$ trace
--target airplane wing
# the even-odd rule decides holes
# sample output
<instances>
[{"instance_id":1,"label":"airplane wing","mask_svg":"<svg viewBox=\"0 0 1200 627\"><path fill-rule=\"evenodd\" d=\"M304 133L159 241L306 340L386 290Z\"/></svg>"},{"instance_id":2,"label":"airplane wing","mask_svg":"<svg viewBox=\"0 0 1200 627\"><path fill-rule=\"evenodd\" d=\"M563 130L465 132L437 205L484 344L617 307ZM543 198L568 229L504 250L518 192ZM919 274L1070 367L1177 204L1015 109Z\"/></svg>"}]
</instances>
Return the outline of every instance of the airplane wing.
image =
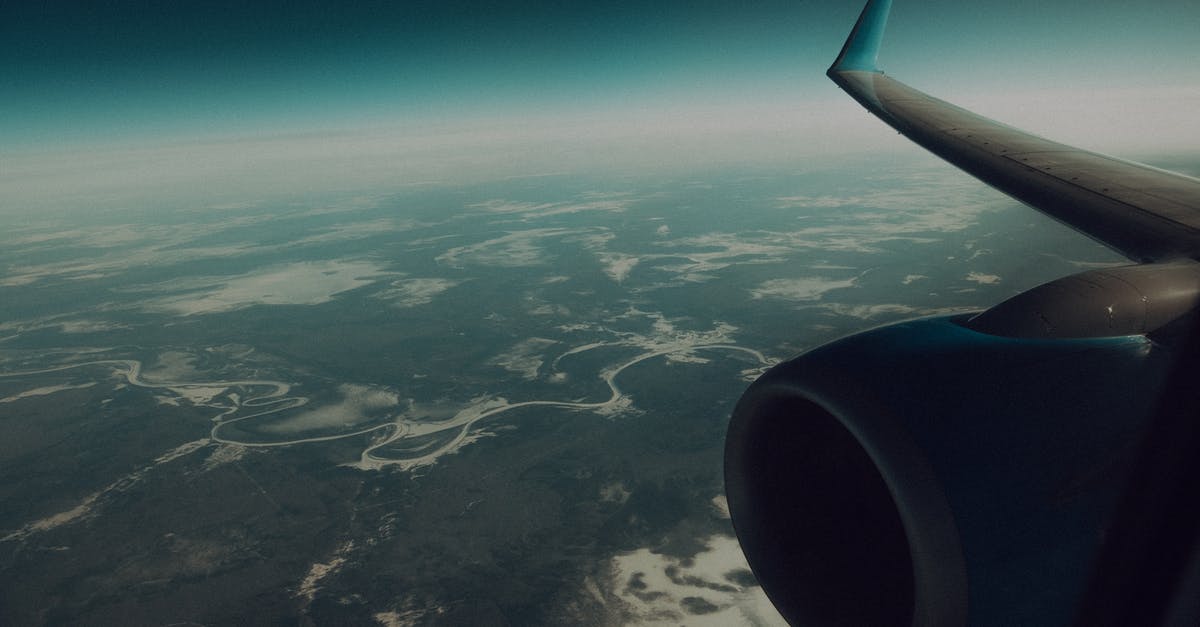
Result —
<instances>
[{"instance_id":1,"label":"airplane wing","mask_svg":"<svg viewBox=\"0 0 1200 627\"><path fill-rule=\"evenodd\" d=\"M725 488L731 519L747 561L768 597L793 625L1035 625L1095 624L1127 579L1103 575L1132 563L1130 555L1188 554L1147 584L1157 596L1187 568L1189 585L1171 599L1195 616L1196 563L1194 524L1176 533L1146 533L1142 521L1180 521L1175 505L1195 493L1195 477L1163 487L1177 467L1161 468L1163 459L1182 460L1193 470L1198 432L1193 410L1157 412L1159 398L1194 397L1197 339L1186 337L1200 319L1200 180L1049 141L970 112L898 82L877 69L877 55L891 0L869 0L828 75L869 111L916 143L977 178L1124 254L1138 264L1084 271L1025 291L982 312L901 321L839 339L774 366L746 390L734 410L725 439ZM1125 596L1122 612L1105 624L1144 624L1145 594ZM1089 568L1100 559L1100 570L1088 594ZM1155 463L1131 467L1134 451ZM1126 480L1128 493L1119 509L1116 502Z\"/></svg>"},{"instance_id":2,"label":"airplane wing","mask_svg":"<svg viewBox=\"0 0 1200 627\"><path fill-rule=\"evenodd\" d=\"M1138 262L1155 262L1200 256L1200 180L1051 141L970 112L908 86L876 68L878 50L892 0L871 0L864 9L838 57L826 74L874 115L916 143L982 181L1080 231Z\"/></svg>"}]
</instances>

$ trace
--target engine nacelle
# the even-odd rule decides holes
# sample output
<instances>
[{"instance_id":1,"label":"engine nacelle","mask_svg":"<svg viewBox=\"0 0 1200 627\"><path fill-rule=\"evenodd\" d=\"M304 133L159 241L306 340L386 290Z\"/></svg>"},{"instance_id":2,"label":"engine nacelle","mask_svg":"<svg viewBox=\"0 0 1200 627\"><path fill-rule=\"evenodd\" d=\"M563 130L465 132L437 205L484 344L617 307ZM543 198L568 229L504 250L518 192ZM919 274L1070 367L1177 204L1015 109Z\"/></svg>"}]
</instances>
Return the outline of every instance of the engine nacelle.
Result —
<instances>
[{"instance_id":1,"label":"engine nacelle","mask_svg":"<svg viewBox=\"0 0 1200 627\"><path fill-rule=\"evenodd\" d=\"M725 455L726 490L733 523L748 562L773 603L796 625L1067 625L1084 586L1144 419L1150 414L1168 365L1168 352L1142 336L1062 339L1005 338L963 327L968 315L903 322L844 338L772 368L748 389L737 405L728 431Z\"/></svg>"}]
</instances>

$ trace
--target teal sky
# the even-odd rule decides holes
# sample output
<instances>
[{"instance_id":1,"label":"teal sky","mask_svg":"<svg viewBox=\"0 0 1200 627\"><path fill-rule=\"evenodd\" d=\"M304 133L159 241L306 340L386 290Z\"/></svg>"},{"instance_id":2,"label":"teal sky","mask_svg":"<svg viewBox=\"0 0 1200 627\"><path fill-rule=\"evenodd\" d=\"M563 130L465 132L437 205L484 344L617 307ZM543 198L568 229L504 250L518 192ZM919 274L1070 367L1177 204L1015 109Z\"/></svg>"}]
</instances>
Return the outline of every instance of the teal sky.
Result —
<instances>
[{"instance_id":1,"label":"teal sky","mask_svg":"<svg viewBox=\"0 0 1200 627\"><path fill-rule=\"evenodd\" d=\"M861 7L859 0L718 2L699 0L648 3L421 1L339 3L325 0L236 2L222 0L167 2L117 0L108 2L9 2L0 7L0 134L8 147L34 148L82 142L138 141L169 137L307 131L323 129L500 115L668 106L674 101L724 103L751 99L789 101L828 97L833 88L822 75ZM1199 82L1200 5L1191 0L1169 0L1134 6L1126 2L1069 0L983 2L897 0L880 62L887 71L929 91L948 83L962 89L1040 87L1065 84L1149 86Z\"/></svg>"},{"instance_id":2,"label":"teal sky","mask_svg":"<svg viewBox=\"0 0 1200 627\"><path fill-rule=\"evenodd\" d=\"M6 2L0 10L0 217L114 207L207 206L317 192L383 190L412 185L449 185L542 175L673 175L732 167L835 168L843 157L931 158L863 111L823 76L863 6L860 0L661 1L656 3L455 1L195 1L112 0L89 2ZM880 59L881 68L909 84L988 116L1066 143L1136 160L1196 152L1200 146L1200 2L1174 0L1136 6L1115 0L1018 0L983 2L895 0Z\"/></svg>"}]
</instances>

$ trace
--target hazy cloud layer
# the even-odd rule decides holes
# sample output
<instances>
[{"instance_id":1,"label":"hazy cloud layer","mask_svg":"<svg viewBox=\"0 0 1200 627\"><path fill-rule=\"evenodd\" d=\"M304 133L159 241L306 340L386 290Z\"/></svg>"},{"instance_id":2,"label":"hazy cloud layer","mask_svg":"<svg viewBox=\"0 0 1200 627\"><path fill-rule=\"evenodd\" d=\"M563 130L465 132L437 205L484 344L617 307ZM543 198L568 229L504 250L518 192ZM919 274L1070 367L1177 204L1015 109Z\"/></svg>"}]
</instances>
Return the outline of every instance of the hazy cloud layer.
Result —
<instances>
[{"instance_id":1,"label":"hazy cloud layer","mask_svg":"<svg viewBox=\"0 0 1200 627\"><path fill-rule=\"evenodd\" d=\"M539 243L541 239L561 236L572 233L570 229L550 228L512 232L496 238L473 244L452 248L438 256L437 261L453 267L462 267L468 265L483 265L505 267L523 267L536 266L545 263L544 249Z\"/></svg>"},{"instance_id":2,"label":"hazy cloud layer","mask_svg":"<svg viewBox=\"0 0 1200 627\"><path fill-rule=\"evenodd\" d=\"M796 301L804 301L819 300L827 292L834 290L847 288L855 286L856 279L837 280L818 277L802 277L786 279L774 279L763 282L759 287L749 291L755 299L772 298Z\"/></svg>"},{"instance_id":3,"label":"hazy cloud layer","mask_svg":"<svg viewBox=\"0 0 1200 627\"><path fill-rule=\"evenodd\" d=\"M969 281L983 285L989 285L998 283L1001 279L1000 275L988 274L973 271L968 273L965 279Z\"/></svg>"},{"instance_id":4,"label":"hazy cloud layer","mask_svg":"<svg viewBox=\"0 0 1200 627\"><path fill-rule=\"evenodd\" d=\"M507 352L492 359L489 363L499 366L528 380L536 379L544 362L546 348L558 343L554 340L542 338L530 338L517 344Z\"/></svg>"},{"instance_id":5,"label":"hazy cloud layer","mask_svg":"<svg viewBox=\"0 0 1200 627\"><path fill-rule=\"evenodd\" d=\"M336 402L319 406L277 422L267 422L256 428L266 432L281 433L296 433L305 431L334 429L352 427L377 418L399 404L400 400L395 393L381 389L362 385L344 384L337 388L342 398Z\"/></svg>"},{"instance_id":6,"label":"hazy cloud layer","mask_svg":"<svg viewBox=\"0 0 1200 627\"><path fill-rule=\"evenodd\" d=\"M436 278L412 278L396 280L390 283L388 288L374 294L378 298L389 301L395 306L405 308L428 304L432 302L436 296L460 284L460 281Z\"/></svg>"},{"instance_id":7,"label":"hazy cloud layer","mask_svg":"<svg viewBox=\"0 0 1200 627\"><path fill-rule=\"evenodd\" d=\"M340 293L369 284L386 274L379 266L371 262L359 261L331 260L327 261L300 262L268 267L254 272L230 277L205 277L185 278L159 286L144 286L137 291L181 291L185 293L150 298L140 307L149 311L187 315L217 313L258 305L314 305L328 302Z\"/></svg>"},{"instance_id":8,"label":"hazy cloud layer","mask_svg":"<svg viewBox=\"0 0 1200 627\"><path fill-rule=\"evenodd\" d=\"M630 199L606 198L590 200L540 203L495 199L476 204L468 205L468 209L477 209L494 214L516 214L525 219L545 218L551 216L597 211L610 212L624 211L630 205Z\"/></svg>"},{"instance_id":9,"label":"hazy cloud layer","mask_svg":"<svg viewBox=\"0 0 1200 627\"><path fill-rule=\"evenodd\" d=\"M608 605L615 618L624 624L657 625L722 626L742 624L765 625L786 625L748 570L736 539L730 536L716 535L707 539L708 549L686 559L656 553L643 549L614 557L610 563L611 577L600 590L604 597L612 597L615 602Z\"/></svg>"}]
</instances>

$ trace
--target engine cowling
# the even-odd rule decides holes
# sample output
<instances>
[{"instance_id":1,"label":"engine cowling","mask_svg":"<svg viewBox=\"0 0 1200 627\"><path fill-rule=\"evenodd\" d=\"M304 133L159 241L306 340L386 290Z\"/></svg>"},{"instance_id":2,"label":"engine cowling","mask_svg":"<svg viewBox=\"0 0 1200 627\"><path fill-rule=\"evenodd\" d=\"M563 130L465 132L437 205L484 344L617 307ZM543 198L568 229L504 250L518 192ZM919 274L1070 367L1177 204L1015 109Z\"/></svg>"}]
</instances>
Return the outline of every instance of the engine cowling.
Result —
<instances>
[{"instance_id":1,"label":"engine cowling","mask_svg":"<svg viewBox=\"0 0 1200 627\"><path fill-rule=\"evenodd\" d=\"M845 338L775 366L751 386L738 403L728 430L725 455L726 491L735 530L750 565L771 600L790 622L799 625L1002 625L1067 624L1079 598L1142 425L1169 366L1168 351L1143 336L1044 339L1000 337L967 328L968 315L902 322Z\"/></svg>"}]
</instances>

